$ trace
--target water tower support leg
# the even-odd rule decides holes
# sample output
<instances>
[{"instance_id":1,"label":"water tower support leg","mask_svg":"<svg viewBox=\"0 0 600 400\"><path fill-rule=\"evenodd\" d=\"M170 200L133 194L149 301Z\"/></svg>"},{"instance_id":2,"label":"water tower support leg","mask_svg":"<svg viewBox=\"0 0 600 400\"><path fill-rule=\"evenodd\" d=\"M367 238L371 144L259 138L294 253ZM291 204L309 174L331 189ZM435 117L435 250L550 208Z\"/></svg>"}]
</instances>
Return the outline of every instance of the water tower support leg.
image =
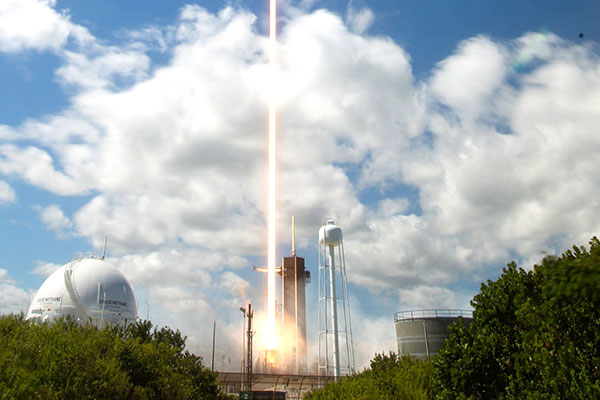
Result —
<instances>
[{"instance_id":1,"label":"water tower support leg","mask_svg":"<svg viewBox=\"0 0 600 400\"><path fill-rule=\"evenodd\" d=\"M334 377L336 381L338 376L340 375L339 356L339 339L338 335L337 312L336 286L335 283L335 255L334 246L330 245L328 248L328 254L330 265L330 285L332 321L333 335L333 361Z\"/></svg>"}]
</instances>

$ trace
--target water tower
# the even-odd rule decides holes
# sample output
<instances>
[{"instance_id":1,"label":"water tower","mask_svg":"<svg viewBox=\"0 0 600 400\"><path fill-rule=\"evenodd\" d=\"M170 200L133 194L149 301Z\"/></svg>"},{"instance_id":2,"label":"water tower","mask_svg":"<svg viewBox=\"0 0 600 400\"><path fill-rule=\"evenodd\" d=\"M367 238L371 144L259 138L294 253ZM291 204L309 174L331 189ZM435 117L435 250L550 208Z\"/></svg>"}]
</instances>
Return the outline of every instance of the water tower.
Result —
<instances>
[{"instance_id":1,"label":"water tower","mask_svg":"<svg viewBox=\"0 0 600 400\"><path fill-rule=\"evenodd\" d=\"M322 376L333 376L336 381L339 376L355 374L355 367L347 283L342 233L341 228L335 225L333 220L329 220L319 229L319 305L318 309L319 331L319 358L318 373Z\"/></svg>"}]
</instances>

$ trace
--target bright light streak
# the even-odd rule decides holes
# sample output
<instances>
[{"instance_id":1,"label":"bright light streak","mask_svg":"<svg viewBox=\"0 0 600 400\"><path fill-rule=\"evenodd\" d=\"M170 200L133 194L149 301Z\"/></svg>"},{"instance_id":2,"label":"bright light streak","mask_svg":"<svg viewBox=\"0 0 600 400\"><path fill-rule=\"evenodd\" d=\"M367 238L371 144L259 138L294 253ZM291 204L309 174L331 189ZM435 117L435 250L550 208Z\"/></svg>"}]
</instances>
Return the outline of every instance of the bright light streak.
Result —
<instances>
[{"instance_id":1,"label":"bright light streak","mask_svg":"<svg viewBox=\"0 0 600 400\"><path fill-rule=\"evenodd\" d=\"M270 0L270 29L269 52L269 74L270 78L269 103L269 177L268 200L268 235L267 290L267 316L266 345L268 350L273 350L277 347L276 338L275 313L276 302L275 289L276 236L275 238L276 200L276 121L275 96L276 58L276 0Z\"/></svg>"}]
</instances>

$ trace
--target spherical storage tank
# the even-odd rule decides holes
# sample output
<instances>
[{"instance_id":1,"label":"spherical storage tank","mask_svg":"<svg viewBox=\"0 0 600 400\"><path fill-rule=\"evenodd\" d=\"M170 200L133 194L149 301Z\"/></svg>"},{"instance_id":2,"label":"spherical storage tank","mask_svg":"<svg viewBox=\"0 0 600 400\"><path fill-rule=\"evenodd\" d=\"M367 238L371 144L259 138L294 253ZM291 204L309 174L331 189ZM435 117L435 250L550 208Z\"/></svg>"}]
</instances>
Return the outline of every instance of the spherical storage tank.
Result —
<instances>
[{"instance_id":1,"label":"spherical storage tank","mask_svg":"<svg viewBox=\"0 0 600 400\"><path fill-rule=\"evenodd\" d=\"M27 319L41 322L53 320L61 316L69 315L84 323L88 321L100 326L105 323L114 324L122 324L135 321L137 316L137 305L132 287L123 274L110 264L102 259L90 258L81 258L64 265L50 275L37 292L30 304L27 315Z\"/></svg>"}]
</instances>

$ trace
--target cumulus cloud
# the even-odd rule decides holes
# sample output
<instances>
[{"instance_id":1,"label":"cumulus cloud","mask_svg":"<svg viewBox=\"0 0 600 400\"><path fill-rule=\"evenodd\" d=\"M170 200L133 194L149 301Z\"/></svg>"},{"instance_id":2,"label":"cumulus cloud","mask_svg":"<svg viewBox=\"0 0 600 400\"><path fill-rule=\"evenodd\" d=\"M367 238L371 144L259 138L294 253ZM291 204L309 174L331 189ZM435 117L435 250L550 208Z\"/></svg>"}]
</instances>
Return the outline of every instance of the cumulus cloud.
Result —
<instances>
[{"instance_id":1,"label":"cumulus cloud","mask_svg":"<svg viewBox=\"0 0 600 400\"><path fill-rule=\"evenodd\" d=\"M62 210L59 205L53 204L40 209L40 218L47 228L54 231L61 232L71 227L72 224L69 218L65 216Z\"/></svg>"},{"instance_id":2,"label":"cumulus cloud","mask_svg":"<svg viewBox=\"0 0 600 400\"><path fill-rule=\"evenodd\" d=\"M0 145L0 173L6 175L17 176L21 178L26 182L61 195L71 195L85 193L87 184L84 182L78 182L63 172L55 168L54 160L49 153L37 147L32 146L20 147L10 144Z\"/></svg>"},{"instance_id":3,"label":"cumulus cloud","mask_svg":"<svg viewBox=\"0 0 600 400\"><path fill-rule=\"evenodd\" d=\"M0 205L5 204L10 204L15 202L16 200L16 196L15 192L11 186L7 183L4 181L0 180Z\"/></svg>"},{"instance_id":4,"label":"cumulus cloud","mask_svg":"<svg viewBox=\"0 0 600 400\"><path fill-rule=\"evenodd\" d=\"M585 243L599 229L598 206L594 200L598 190L597 179L593 171L599 142L594 130L599 121L600 114L589 107L599 102L598 55L588 48L564 41L551 34L528 34L512 43L498 43L488 38L478 37L461 43L454 54L439 64L427 87L427 134L412 142L409 148L397 155L403 183L419 189L420 214L368 213L368 229L346 236L350 280L370 288L375 293L395 291L395 287L401 287L400 296L412 299L406 305L412 307L463 306L468 303L462 296L454 300L445 285L468 276L481 277L480 271L490 265L505 264L513 258L528 265L543 252L555 254L575 243ZM518 70L513 67L528 46L535 46L535 57L529 57L531 64ZM428 290L435 292L435 296L420 295Z\"/></svg>"},{"instance_id":5,"label":"cumulus cloud","mask_svg":"<svg viewBox=\"0 0 600 400\"><path fill-rule=\"evenodd\" d=\"M97 84L84 85L70 108L61 115L24 123L19 134L43 142L52 152L33 147L4 146L5 162L0 164L1 172L23 177L29 182L60 194L84 194L94 189L98 194L74 215L73 222L79 232L91 238L98 247L104 236L110 235L114 251L129 251L185 243L222 251L232 242L242 254L262 252L266 200L264 191L266 170L264 141L267 76L266 41L254 31L255 15L226 8L215 16L196 6L183 8L172 63L130 87L115 91L98 90ZM292 20L281 34L281 90L280 181L280 216L289 216L293 210L299 210L299 232L310 232L329 215L345 215L348 226L357 227L364 223L364 211L351 182L340 163L360 163L368 152L391 154L416 134L418 124L411 117L419 114L408 59L403 50L385 38L364 39L350 32L338 16L321 11ZM80 71L95 80L97 69L85 67ZM322 203L320 194L326 190L332 200ZM379 157L374 155L369 163L375 165ZM376 96L370 89L379 86ZM73 67L71 58L65 64ZM104 79L115 79L109 73Z\"/></svg>"},{"instance_id":6,"label":"cumulus cloud","mask_svg":"<svg viewBox=\"0 0 600 400\"><path fill-rule=\"evenodd\" d=\"M399 298L402 310L435 309L456 309L460 306L457 302L456 296L454 292L444 287L436 287L421 285L419 285L404 289L399 290Z\"/></svg>"},{"instance_id":7,"label":"cumulus cloud","mask_svg":"<svg viewBox=\"0 0 600 400\"><path fill-rule=\"evenodd\" d=\"M16 282L11 277L6 269L0 269L0 314L17 313L27 310L28 293L24 290L16 285Z\"/></svg>"},{"instance_id":8,"label":"cumulus cloud","mask_svg":"<svg viewBox=\"0 0 600 400\"><path fill-rule=\"evenodd\" d=\"M13 284L15 283L8 273L8 271L4 269L0 269L0 282L6 283L9 284Z\"/></svg>"},{"instance_id":9,"label":"cumulus cloud","mask_svg":"<svg viewBox=\"0 0 600 400\"><path fill-rule=\"evenodd\" d=\"M346 15L346 21L349 26L352 30L354 32L361 34L368 30L368 29L373 23L375 18L372 10L367 7L364 7L358 10L350 4L348 7Z\"/></svg>"},{"instance_id":10,"label":"cumulus cloud","mask_svg":"<svg viewBox=\"0 0 600 400\"><path fill-rule=\"evenodd\" d=\"M454 54L438 63L437 69L430 81L428 86L435 100L454 110L464 118L471 118L481 115L486 110L482 108L493 102L492 96L500 89L510 66L509 59L503 46L499 46L486 37L477 37L462 42Z\"/></svg>"},{"instance_id":11,"label":"cumulus cloud","mask_svg":"<svg viewBox=\"0 0 600 400\"><path fill-rule=\"evenodd\" d=\"M70 37L83 42L88 41L91 37L89 33L85 28L71 23L67 12L59 12L54 9L56 0L3 0L0 6L0 51L12 53L28 49L32 49L40 51L47 50L57 51L65 45Z\"/></svg>"},{"instance_id":12,"label":"cumulus cloud","mask_svg":"<svg viewBox=\"0 0 600 400\"><path fill-rule=\"evenodd\" d=\"M61 265L40 261L38 261L36 266L34 270L32 272L33 274L38 275L45 278L49 276L61 267Z\"/></svg>"},{"instance_id":13,"label":"cumulus cloud","mask_svg":"<svg viewBox=\"0 0 600 400\"><path fill-rule=\"evenodd\" d=\"M63 84L90 89L112 88L119 84L123 84L125 79L131 82L139 81L147 76L147 70L149 66L149 58L138 51L128 50L102 49L99 55L88 55L77 52L65 51L64 56L67 62L56 71L56 75Z\"/></svg>"},{"instance_id":14,"label":"cumulus cloud","mask_svg":"<svg viewBox=\"0 0 600 400\"><path fill-rule=\"evenodd\" d=\"M196 286L200 288L210 288L214 283L213 274L218 273L226 269L230 270L239 267L240 260L235 257L227 257L221 253L196 249L187 249L179 247L146 253L136 253L110 257L109 260L122 270L133 282L145 286L169 285L174 287L178 285ZM108 243L108 250L112 252L111 237Z\"/></svg>"},{"instance_id":15,"label":"cumulus cloud","mask_svg":"<svg viewBox=\"0 0 600 400\"><path fill-rule=\"evenodd\" d=\"M434 145L415 153L414 162L407 163L406 170L409 177L412 164L428 169L415 158L423 156L430 161L429 170L443 171L421 186L423 207L428 215L436 216L437 227L442 233L465 236L460 240L477 252L476 242L481 246L483 261L492 261L506 249L524 256L547 249L560 236L561 247L578 241L598 230L598 220L593 216L598 210L595 204L588 201L597 190L595 177L591 170L595 158L590 152L597 150L600 143L593 130L600 117L588 107L599 100L600 80L595 72L599 62L598 55L582 47L570 44L550 35L547 40L553 49L539 66L530 72L519 75L517 85L503 84L496 91L507 98L483 101L475 115L479 121L472 125L473 116L451 115L441 112L433 114L431 128L435 135ZM481 93L490 93L497 80L486 89L477 86L472 97L481 99ZM471 55L464 45L453 57L471 59ZM503 44L487 43L498 48L497 55L507 51Z\"/></svg>"}]
</instances>

